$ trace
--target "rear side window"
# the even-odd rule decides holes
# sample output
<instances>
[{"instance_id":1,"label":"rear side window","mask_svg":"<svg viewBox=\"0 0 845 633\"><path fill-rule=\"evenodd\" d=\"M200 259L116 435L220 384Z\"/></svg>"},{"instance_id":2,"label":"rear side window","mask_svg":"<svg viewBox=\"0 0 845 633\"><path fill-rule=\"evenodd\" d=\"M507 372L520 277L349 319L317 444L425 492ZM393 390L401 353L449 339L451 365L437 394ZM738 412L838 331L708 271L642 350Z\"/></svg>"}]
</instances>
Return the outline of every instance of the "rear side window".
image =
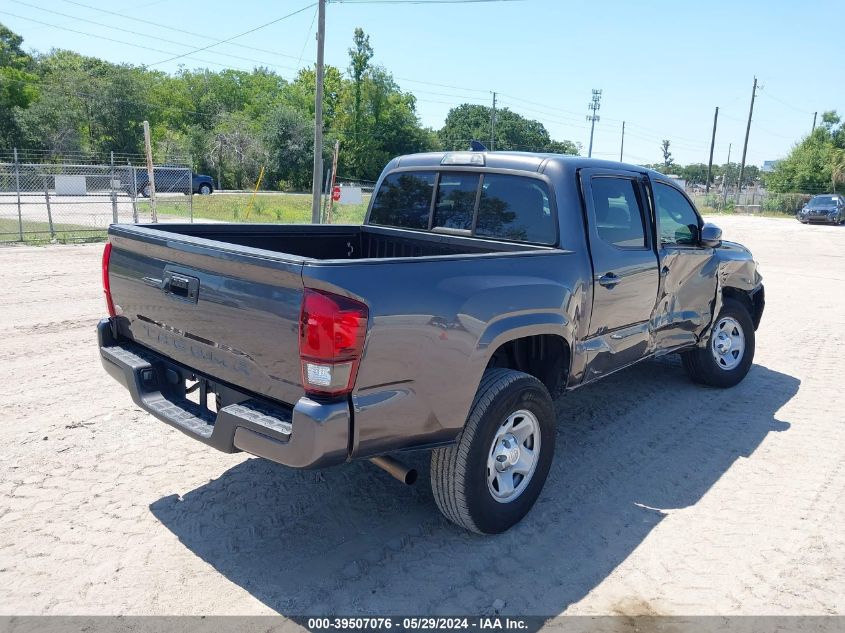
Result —
<instances>
[{"instance_id":1,"label":"rear side window","mask_svg":"<svg viewBox=\"0 0 845 633\"><path fill-rule=\"evenodd\" d=\"M526 178L501 174L485 174L484 185L481 189L481 199L478 205L478 221L475 228L476 235L525 242L536 242L540 244L555 244L555 229L548 189L543 181L532 178Z\"/></svg>"},{"instance_id":2,"label":"rear side window","mask_svg":"<svg viewBox=\"0 0 845 633\"><path fill-rule=\"evenodd\" d=\"M544 182L533 178L499 174L485 174L479 204L475 234L479 236L519 241L525 241L546 244L554 244L556 237L548 190Z\"/></svg>"},{"instance_id":3,"label":"rear side window","mask_svg":"<svg viewBox=\"0 0 845 633\"><path fill-rule=\"evenodd\" d=\"M415 229L427 229L436 172L401 172L388 175L382 182L372 206L369 222L373 224Z\"/></svg>"},{"instance_id":4,"label":"rear side window","mask_svg":"<svg viewBox=\"0 0 845 633\"><path fill-rule=\"evenodd\" d=\"M602 240L619 248L646 248L644 222L634 181L626 178L596 177L591 180L591 185L597 234Z\"/></svg>"}]
</instances>

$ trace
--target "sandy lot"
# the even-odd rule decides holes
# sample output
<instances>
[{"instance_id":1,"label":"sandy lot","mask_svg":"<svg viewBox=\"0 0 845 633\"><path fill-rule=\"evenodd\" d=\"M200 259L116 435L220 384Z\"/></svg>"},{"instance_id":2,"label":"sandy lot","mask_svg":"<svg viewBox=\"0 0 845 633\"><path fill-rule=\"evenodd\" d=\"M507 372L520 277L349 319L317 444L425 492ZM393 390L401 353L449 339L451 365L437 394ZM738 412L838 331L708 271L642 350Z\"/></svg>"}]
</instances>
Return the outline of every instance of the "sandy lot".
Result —
<instances>
[{"instance_id":1,"label":"sandy lot","mask_svg":"<svg viewBox=\"0 0 845 633\"><path fill-rule=\"evenodd\" d=\"M422 471L419 485L406 489L366 462L319 472L295 472L249 456L218 454L141 412L99 366L93 326L104 311L99 275L101 246L0 247L0 614L490 613L495 599L511 614L845 614L845 227L802 226L795 221L740 217L717 219L727 235L752 247L766 279L768 306L758 337L755 366L742 385L726 392L692 386L675 360L645 363L558 400L557 459L539 504L523 523L505 535L488 539L464 533L441 518L432 500L425 457L414 460Z\"/></svg>"}]
</instances>

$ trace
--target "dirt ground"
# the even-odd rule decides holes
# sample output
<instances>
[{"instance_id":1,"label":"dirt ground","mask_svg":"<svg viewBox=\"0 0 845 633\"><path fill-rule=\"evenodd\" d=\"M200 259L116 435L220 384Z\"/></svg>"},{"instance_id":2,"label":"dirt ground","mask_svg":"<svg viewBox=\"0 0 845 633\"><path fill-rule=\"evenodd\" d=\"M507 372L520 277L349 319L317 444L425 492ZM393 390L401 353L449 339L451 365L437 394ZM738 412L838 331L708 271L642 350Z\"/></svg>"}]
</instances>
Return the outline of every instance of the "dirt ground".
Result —
<instances>
[{"instance_id":1,"label":"dirt ground","mask_svg":"<svg viewBox=\"0 0 845 633\"><path fill-rule=\"evenodd\" d=\"M416 487L404 487L366 462L319 472L296 472L249 456L216 453L141 412L100 367L93 326L105 311L100 282L101 245L0 248L0 599L0 614L367 614L492 613L494 600L506 614L845 614L845 227L804 226L789 220L717 217L727 236L751 246L765 276L768 305L758 336L755 366L739 387L724 392L690 385L676 360L649 361L558 400L557 458L539 503L523 523L498 538L465 534L441 518L431 497L426 457L414 458L422 476Z\"/></svg>"}]
</instances>

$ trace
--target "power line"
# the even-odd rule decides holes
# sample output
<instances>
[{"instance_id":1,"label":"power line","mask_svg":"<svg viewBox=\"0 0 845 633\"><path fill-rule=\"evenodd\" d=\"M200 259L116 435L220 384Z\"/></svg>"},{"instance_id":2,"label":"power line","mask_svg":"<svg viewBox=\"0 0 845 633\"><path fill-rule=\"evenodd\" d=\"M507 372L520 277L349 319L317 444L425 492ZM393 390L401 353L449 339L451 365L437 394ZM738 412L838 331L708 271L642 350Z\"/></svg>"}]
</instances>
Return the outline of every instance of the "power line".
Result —
<instances>
[{"instance_id":1,"label":"power line","mask_svg":"<svg viewBox=\"0 0 845 633\"><path fill-rule=\"evenodd\" d=\"M809 114L811 111L801 108L797 107L777 97L769 92L762 93L765 97L770 98L784 106L802 114Z\"/></svg>"},{"instance_id":2,"label":"power line","mask_svg":"<svg viewBox=\"0 0 845 633\"><path fill-rule=\"evenodd\" d=\"M474 92L487 94L490 90L486 90L471 88L467 88L451 85L402 77L394 76L397 80L426 85L470 92ZM448 96L455 96L453 95L445 95Z\"/></svg>"},{"instance_id":3,"label":"power line","mask_svg":"<svg viewBox=\"0 0 845 633\"><path fill-rule=\"evenodd\" d=\"M306 35L305 41L301 50L299 57L297 61L297 68L301 68L301 61L307 47L310 36L314 26L315 21L319 12L319 7L316 7L313 15L312 20Z\"/></svg>"},{"instance_id":4,"label":"power line","mask_svg":"<svg viewBox=\"0 0 845 633\"><path fill-rule=\"evenodd\" d=\"M224 44L241 37L252 33L287 19L314 7L318 3L312 3L308 5L283 16L272 20L225 39L214 42L205 46L194 49L186 53L178 55L147 65L149 67L166 63L206 50L219 45Z\"/></svg>"},{"instance_id":5,"label":"power line","mask_svg":"<svg viewBox=\"0 0 845 633\"><path fill-rule=\"evenodd\" d=\"M91 24L100 27L128 33L134 36L148 37L157 41L184 47L191 47L191 45L149 34L139 33L138 31L110 25L57 11L40 7L21 0L11 0L12 2L51 14ZM289 70L298 70L298 68L265 62L265 61L224 52L213 51L209 51L211 54L224 55L230 58L238 59L255 63L261 65L282 68Z\"/></svg>"},{"instance_id":6,"label":"power line","mask_svg":"<svg viewBox=\"0 0 845 633\"><path fill-rule=\"evenodd\" d=\"M133 43L87 32L46 22L33 18L22 16L6 11L0 10L0 14L6 15L31 22L58 29L71 32L93 38L151 51L168 54L173 54L164 50L147 46L141 44ZM226 68L232 68L246 72L250 72L245 69L236 67L232 65L194 57L196 61Z\"/></svg>"},{"instance_id":7,"label":"power line","mask_svg":"<svg viewBox=\"0 0 845 633\"><path fill-rule=\"evenodd\" d=\"M576 116L579 118L576 120L581 120L581 113L564 109L533 101L528 100L503 93L499 93L503 96L518 102L524 103L541 107L545 109L553 110L568 113Z\"/></svg>"},{"instance_id":8,"label":"power line","mask_svg":"<svg viewBox=\"0 0 845 633\"><path fill-rule=\"evenodd\" d=\"M373 4L396 5L415 5L438 4L470 4L493 3L501 3L522 2L526 0L334 0L340 4Z\"/></svg>"},{"instance_id":9,"label":"power line","mask_svg":"<svg viewBox=\"0 0 845 633\"><path fill-rule=\"evenodd\" d=\"M94 6L75 0L61 0L64 2L106 14L115 16L135 22L139 22L160 28L197 37L202 39L214 41L216 38L203 34L187 30L156 22L132 15L128 15L118 12ZM298 59L295 55L286 54L271 50L252 46L237 42L228 42L229 45L292 59Z\"/></svg>"}]
</instances>

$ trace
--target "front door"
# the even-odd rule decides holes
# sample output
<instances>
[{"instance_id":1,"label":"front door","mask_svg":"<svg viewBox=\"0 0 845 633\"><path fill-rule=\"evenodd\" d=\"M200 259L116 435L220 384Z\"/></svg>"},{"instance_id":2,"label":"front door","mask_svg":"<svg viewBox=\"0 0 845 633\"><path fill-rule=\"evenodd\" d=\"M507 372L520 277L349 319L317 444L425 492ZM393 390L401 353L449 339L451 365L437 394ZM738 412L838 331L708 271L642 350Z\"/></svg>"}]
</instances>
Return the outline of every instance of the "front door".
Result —
<instances>
[{"instance_id":1,"label":"front door","mask_svg":"<svg viewBox=\"0 0 845 633\"><path fill-rule=\"evenodd\" d=\"M712 320L716 293L718 260L715 256L714 248L702 246L699 239L702 220L688 198L671 184L656 180L651 182L657 227L658 253L660 261L661 281L653 322L654 349L657 354L669 352L680 347L694 345Z\"/></svg>"},{"instance_id":2,"label":"front door","mask_svg":"<svg viewBox=\"0 0 845 633\"><path fill-rule=\"evenodd\" d=\"M654 310L659 282L658 261L653 245L652 221L647 209L644 176L635 172L603 171L597 168L581 171L581 180L587 209L593 276L593 303L588 338L583 342L587 356L586 382L637 361L651 349L650 320Z\"/></svg>"}]
</instances>

